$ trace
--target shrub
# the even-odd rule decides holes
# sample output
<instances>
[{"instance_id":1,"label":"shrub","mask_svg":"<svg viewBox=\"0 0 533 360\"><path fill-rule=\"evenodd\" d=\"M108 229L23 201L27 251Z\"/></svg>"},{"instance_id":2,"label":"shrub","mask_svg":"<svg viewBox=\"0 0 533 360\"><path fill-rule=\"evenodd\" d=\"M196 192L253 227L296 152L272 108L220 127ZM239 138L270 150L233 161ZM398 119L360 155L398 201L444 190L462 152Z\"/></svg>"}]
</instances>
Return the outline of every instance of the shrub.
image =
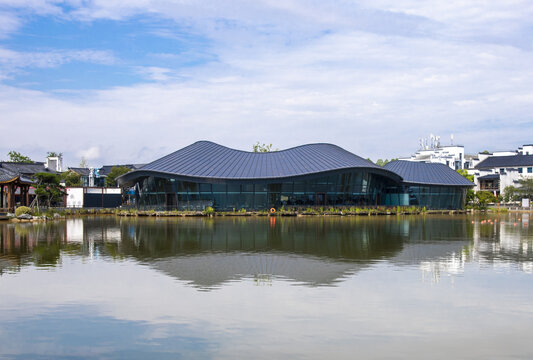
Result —
<instances>
[{"instance_id":1,"label":"shrub","mask_svg":"<svg viewBox=\"0 0 533 360\"><path fill-rule=\"evenodd\" d=\"M215 213L214 209L212 207L208 206L204 209L204 214L206 215L210 215Z\"/></svg>"},{"instance_id":2,"label":"shrub","mask_svg":"<svg viewBox=\"0 0 533 360\"><path fill-rule=\"evenodd\" d=\"M21 206L17 208L16 207L15 214L17 217L23 214L30 214L31 216L32 211L29 207L23 206Z\"/></svg>"}]
</instances>

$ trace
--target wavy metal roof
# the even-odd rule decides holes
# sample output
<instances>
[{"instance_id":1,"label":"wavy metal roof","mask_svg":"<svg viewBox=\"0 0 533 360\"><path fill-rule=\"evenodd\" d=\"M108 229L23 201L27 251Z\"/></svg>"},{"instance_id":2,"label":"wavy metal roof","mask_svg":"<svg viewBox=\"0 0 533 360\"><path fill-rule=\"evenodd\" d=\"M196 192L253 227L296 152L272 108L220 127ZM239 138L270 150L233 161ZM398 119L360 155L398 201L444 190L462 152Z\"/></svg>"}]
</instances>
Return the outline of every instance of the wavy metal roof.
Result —
<instances>
[{"instance_id":1,"label":"wavy metal roof","mask_svg":"<svg viewBox=\"0 0 533 360\"><path fill-rule=\"evenodd\" d=\"M444 164L407 161L394 161L386 164L384 167L389 170L394 172L403 178L405 183L435 185L458 186L476 186L474 184L461 175Z\"/></svg>"},{"instance_id":2,"label":"wavy metal roof","mask_svg":"<svg viewBox=\"0 0 533 360\"><path fill-rule=\"evenodd\" d=\"M233 180L271 179L298 176L343 169L356 168L365 168L373 170L396 180L400 180L397 175L335 145L323 143L304 145L280 151L261 153L249 152L232 149L209 141L199 141L152 162L135 171L129 173L121 177L121 182L152 172L199 178L211 178Z\"/></svg>"}]
</instances>

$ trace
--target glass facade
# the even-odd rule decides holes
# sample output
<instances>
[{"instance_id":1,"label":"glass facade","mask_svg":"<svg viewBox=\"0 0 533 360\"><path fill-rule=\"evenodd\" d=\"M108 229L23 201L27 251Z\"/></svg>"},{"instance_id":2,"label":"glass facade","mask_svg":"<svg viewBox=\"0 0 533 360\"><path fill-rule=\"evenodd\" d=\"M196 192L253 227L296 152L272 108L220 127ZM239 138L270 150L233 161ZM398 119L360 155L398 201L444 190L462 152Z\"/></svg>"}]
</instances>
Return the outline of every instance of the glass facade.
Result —
<instances>
[{"instance_id":1,"label":"glass facade","mask_svg":"<svg viewBox=\"0 0 533 360\"><path fill-rule=\"evenodd\" d=\"M454 186L417 185L405 186L399 188L389 188L386 193L384 205L395 206L413 206L424 207L427 209L460 209L464 207L466 196L466 188Z\"/></svg>"},{"instance_id":2,"label":"glass facade","mask_svg":"<svg viewBox=\"0 0 533 360\"><path fill-rule=\"evenodd\" d=\"M136 190L139 208L191 210L202 210L209 205L217 210L263 209L276 208L283 206L297 207L320 206L365 206L382 204L382 196L384 189L394 185L393 181L387 177L366 171L350 171L275 180L239 181L232 180L228 181L217 180L201 182L178 178L166 178L154 176L145 177L138 180Z\"/></svg>"}]
</instances>

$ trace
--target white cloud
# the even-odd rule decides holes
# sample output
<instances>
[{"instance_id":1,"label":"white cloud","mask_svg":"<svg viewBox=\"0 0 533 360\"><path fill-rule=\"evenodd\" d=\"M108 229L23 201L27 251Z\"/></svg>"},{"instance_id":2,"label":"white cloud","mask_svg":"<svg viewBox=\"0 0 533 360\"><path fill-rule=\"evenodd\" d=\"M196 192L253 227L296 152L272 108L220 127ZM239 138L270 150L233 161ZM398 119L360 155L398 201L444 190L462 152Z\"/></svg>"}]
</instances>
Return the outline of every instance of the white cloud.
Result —
<instances>
[{"instance_id":1,"label":"white cloud","mask_svg":"<svg viewBox=\"0 0 533 360\"><path fill-rule=\"evenodd\" d=\"M415 151L419 137L435 132L445 138L451 133L472 152L489 146L514 147L526 140L527 129L531 130L533 74L529 64L533 62L532 54L512 47L489 45L470 46L427 39L396 39L356 32L330 35L307 45L272 53L251 49L238 52L221 52L222 65L212 64L188 70L188 80L170 80L163 83L142 84L90 92L79 98L60 98L40 92L31 92L5 87L1 89L0 111L25 128L28 141L43 142L41 135L51 121L61 130L46 136L50 143L64 145L59 151L74 153L92 143L106 149L101 155L105 162L146 162L200 139L214 140L226 145L248 150L257 140L271 142L277 147L283 148L303 143L324 141L338 144L365 157L394 157ZM152 69L154 74L166 74L166 69ZM487 120L494 120L486 129Z\"/></svg>"},{"instance_id":2,"label":"white cloud","mask_svg":"<svg viewBox=\"0 0 533 360\"><path fill-rule=\"evenodd\" d=\"M0 39L4 38L15 31L20 27L21 23L19 18L12 14L7 12L0 12Z\"/></svg>"},{"instance_id":3,"label":"white cloud","mask_svg":"<svg viewBox=\"0 0 533 360\"><path fill-rule=\"evenodd\" d=\"M81 158L83 158L89 161L99 159L101 155L100 150L98 146L94 146L84 150L78 151L77 155Z\"/></svg>"},{"instance_id":4,"label":"white cloud","mask_svg":"<svg viewBox=\"0 0 533 360\"><path fill-rule=\"evenodd\" d=\"M13 74L18 72L26 68L53 68L71 62L84 62L107 65L116 64L118 61L110 51L90 50L52 50L48 52L24 52L14 51L0 46L0 79L7 78Z\"/></svg>"},{"instance_id":5,"label":"white cloud","mask_svg":"<svg viewBox=\"0 0 533 360\"><path fill-rule=\"evenodd\" d=\"M365 157L395 157L415 151L418 138L435 132L445 138L451 133L472 152L489 147L512 148L531 140L526 137L532 131L533 57L527 46L515 46L533 19L533 4L516 0L508 7L502 2L458 2L371 1L353 2L249 1L215 2L121 1L68 1L73 10L58 9L57 2L46 2L48 8L39 8L37 2L25 1L24 6L35 7L36 11L62 11L59 16L88 21L99 19L123 19L135 16L172 19L192 33L209 38L209 49L216 61L186 67L145 64L141 66L126 64L148 79L157 82L95 91L79 91L74 97L0 86L0 113L27 129L28 142L49 146L60 143L64 148L59 150L72 157L81 149L97 146L105 162L146 162L200 139L214 140L229 146L246 149L259 140L281 148L317 141L333 142ZM117 63L111 52L93 50L22 53L0 48L0 65L13 71L26 67L50 67L73 61ZM170 62L190 54L169 50L152 56ZM163 25L154 33L170 38L174 30ZM13 138L0 145L0 151L14 147L19 141ZM43 139L42 133L48 131L50 122L59 129Z\"/></svg>"},{"instance_id":6,"label":"white cloud","mask_svg":"<svg viewBox=\"0 0 533 360\"><path fill-rule=\"evenodd\" d=\"M137 67L137 72L142 76L149 80L158 81L169 81L172 77L172 71L171 69L152 66L148 67Z\"/></svg>"},{"instance_id":7,"label":"white cloud","mask_svg":"<svg viewBox=\"0 0 533 360\"><path fill-rule=\"evenodd\" d=\"M41 15L56 15L62 13L62 9L59 5L65 1L61 0L0 0L0 6L5 8L18 9L26 9L30 10L34 13ZM79 7L80 1L75 1Z\"/></svg>"}]
</instances>

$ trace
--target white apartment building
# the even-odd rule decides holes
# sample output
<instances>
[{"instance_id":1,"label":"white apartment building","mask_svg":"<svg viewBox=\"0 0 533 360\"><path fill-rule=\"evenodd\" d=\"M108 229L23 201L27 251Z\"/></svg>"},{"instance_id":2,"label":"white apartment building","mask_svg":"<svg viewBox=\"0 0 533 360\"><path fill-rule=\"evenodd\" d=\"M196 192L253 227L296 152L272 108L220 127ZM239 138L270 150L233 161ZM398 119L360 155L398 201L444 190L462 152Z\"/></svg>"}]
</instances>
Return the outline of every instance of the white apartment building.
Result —
<instances>
[{"instance_id":1,"label":"white apartment building","mask_svg":"<svg viewBox=\"0 0 533 360\"><path fill-rule=\"evenodd\" d=\"M440 137L431 135L428 139L420 139L420 149L412 156L403 158L399 158L399 160L422 162L439 163L443 164L454 170L465 169L465 159L464 146L460 145L454 145L444 146L440 145ZM453 142L453 135L452 140Z\"/></svg>"},{"instance_id":2,"label":"white apartment building","mask_svg":"<svg viewBox=\"0 0 533 360\"><path fill-rule=\"evenodd\" d=\"M495 195L503 194L505 187L510 186L517 186L519 178L533 178L533 145L524 145L516 151L509 151L495 152L491 154L478 154L479 160L469 172L474 175L476 186L475 191L481 190L490 191Z\"/></svg>"}]
</instances>

